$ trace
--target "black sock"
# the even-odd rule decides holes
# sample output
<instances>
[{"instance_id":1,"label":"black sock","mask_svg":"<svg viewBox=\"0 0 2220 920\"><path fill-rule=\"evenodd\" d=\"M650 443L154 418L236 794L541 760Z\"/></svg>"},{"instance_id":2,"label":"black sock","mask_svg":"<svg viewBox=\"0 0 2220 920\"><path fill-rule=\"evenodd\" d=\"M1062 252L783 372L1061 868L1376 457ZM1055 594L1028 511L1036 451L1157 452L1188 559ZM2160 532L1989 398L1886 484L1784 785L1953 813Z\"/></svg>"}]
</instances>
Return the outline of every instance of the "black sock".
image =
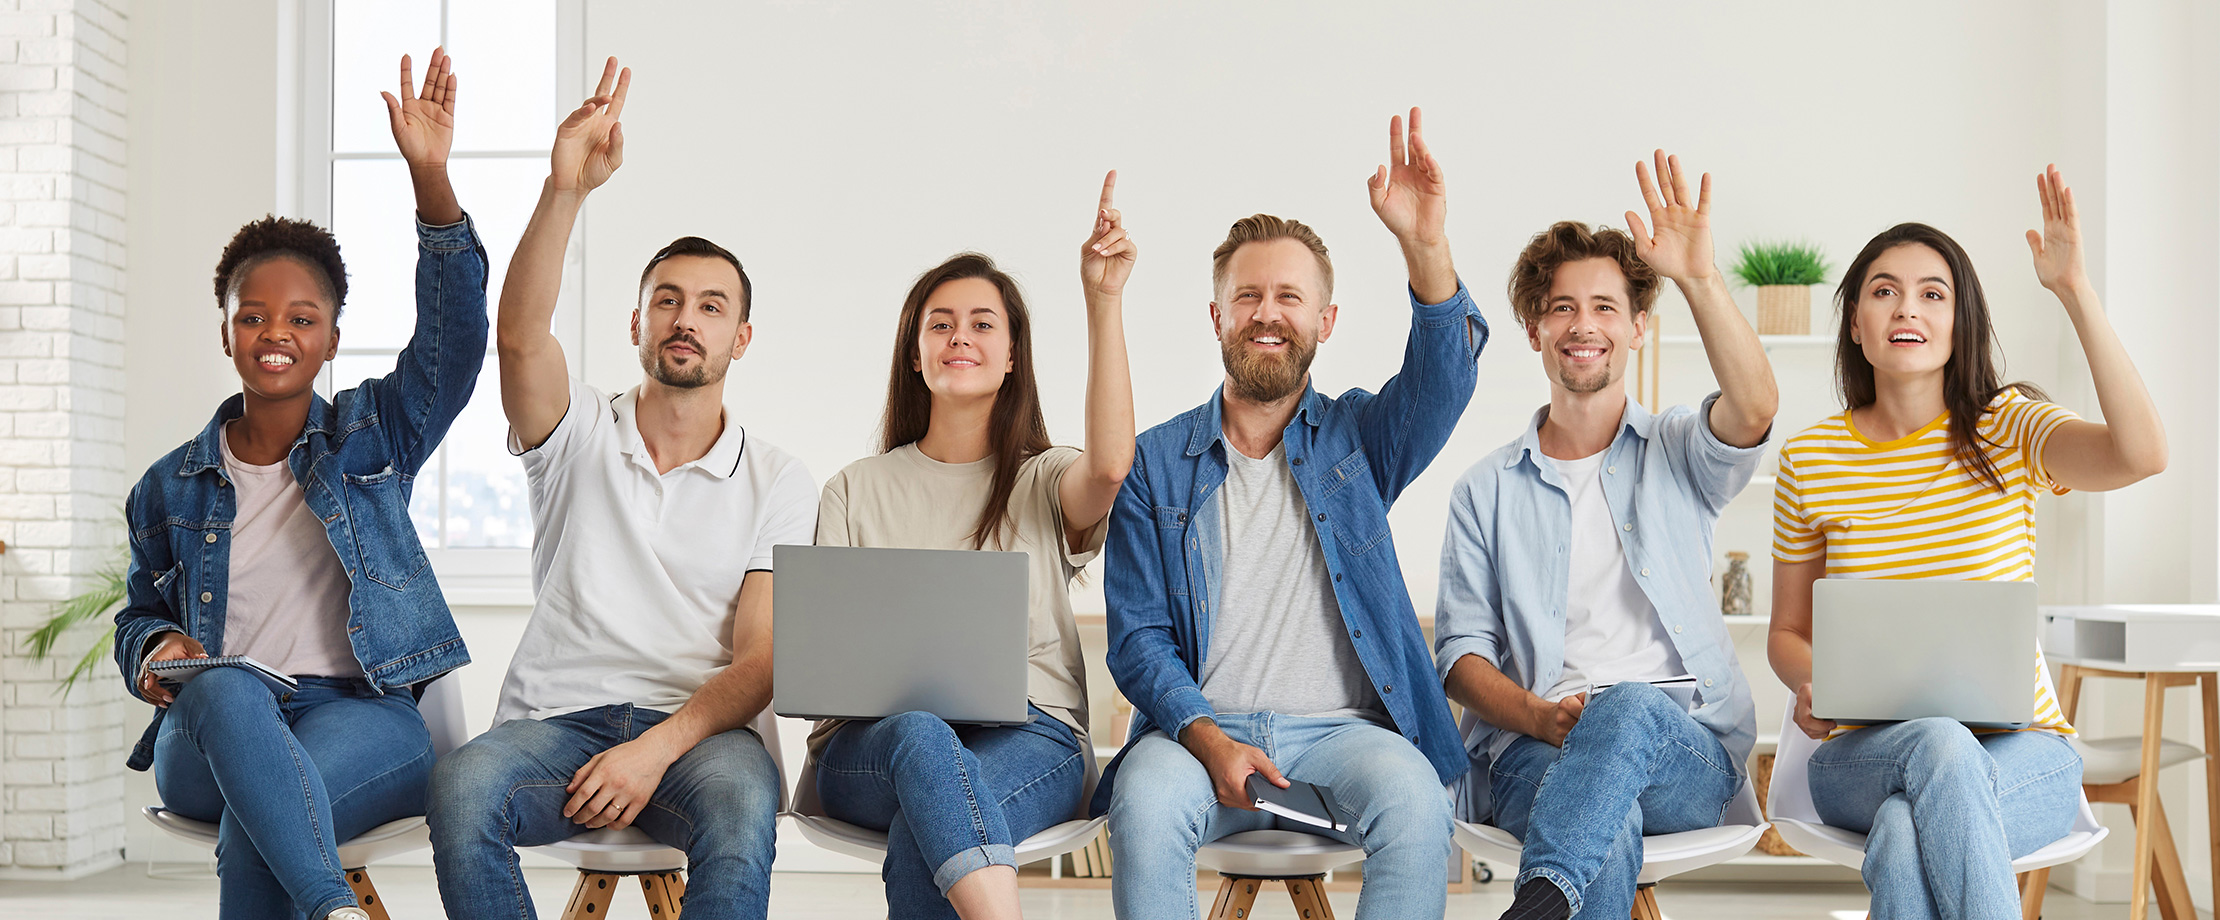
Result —
<instances>
[{"instance_id":1,"label":"black sock","mask_svg":"<svg viewBox=\"0 0 2220 920\"><path fill-rule=\"evenodd\" d=\"M1517 889L1512 905L1498 920L1568 920L1571 914L1569 901L1557 885L1545 878L1533 878Z\"/></svg>"}]
</instances>

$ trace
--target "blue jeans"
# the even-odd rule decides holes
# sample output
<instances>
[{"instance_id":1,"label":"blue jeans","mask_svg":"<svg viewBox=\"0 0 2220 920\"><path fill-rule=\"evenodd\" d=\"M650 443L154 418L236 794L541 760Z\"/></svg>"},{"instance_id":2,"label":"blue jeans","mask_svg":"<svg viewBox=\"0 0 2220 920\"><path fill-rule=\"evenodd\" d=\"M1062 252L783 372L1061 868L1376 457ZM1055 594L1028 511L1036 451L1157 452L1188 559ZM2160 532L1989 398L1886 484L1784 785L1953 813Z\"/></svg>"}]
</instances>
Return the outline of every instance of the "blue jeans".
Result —
<instances>
[{"instance_id":1,"label":"blue jeans","mask_svg":"<svg viewBox=\"0 0 2220 920\"><path fill-rule=\"evenodd\" d=\"M1564 891L1575 917L1615 920L1629 915L1643 861L1643 835L1674 833L1717 826L1743 781L1717 736L1654 686L1632 682L1594 693L1561 749L1527 736L1512 742L1492 765L1494 824L1523 841L1517 884L1545 877Z\"/></svg>"},{"instance_id":2,"label":"blue jeans","mask_svg":"<svg viewBox=\"0 0 2220 920\"><path fill-rule=\"evenodd\" d=\"M1087 764L1074 732L1035 707L1028 724L1010 727L954 727L928 712L909 712L873 721L846 723L830 737L816 766L819 794L828 817L888 833L888 851L881 868L891 918L956 917L945 896L950 887L972 872L993 865L1016 866L1014 843L1071 818L1079 807Z\"/></svg>"},{"instance_id":3,"label":"blue jeans","mask_svg":"<svg viewBox=\"0 0 2220 920\"><path fill-rule=\"evenodd\" d=\"M221 918L321 918L333 910L356 903L336 851L339 843L383 823L422 814L426 785L433 763L428 730L406 690L378 695L362 680L302 678L298 689L281 697L244 669L214 667L185 682L168 711L153 747L156 787L165 808L191 819L216 823Z\"/></svg>"},{"instance_id":4,"label":"blue jeans","mask_svg":"<svg viewBox=\"0 0 2220 920\"><path fill-rule=\"evenodd\" d=\"M1937 717L1862 728L1820 744L1809 761L1809 783L1816 811L1827 825L1869 834L1861 873L1870 892L1874 920L1925 918L2017 918L2021 913L2011 861L2066 836L2078 812L2082 763L2064 737L2044 730L1976 735L1957 722Z\"/></svg>"},{"instance_id":5,"label":"blue jeans","mask_svg":"<svg viewBox=\"0 0 2220 920\"><path fill-rule=\"evenodd\" d=\"M1366 854L1357 920L1443 916L1446 909L1444 871L1452 846L1452 811L1448 795L1428 759L1400 734L1361 719L1302 717L1266 713L1215 715L1218 726L1235 740L1260 748L1286 777L1329 788L1339 809L1353 816L1348 832L1336 833L1258 811L1220 806L1205 768L1180 744L1161 731L1145 734L1127 747L1110 803L1113 906L1118 917L1139 920L1198 917L1195 855L1200 846L1230 834L1261 829L1297 830L1361 846Z\"/></svg>"},{"instance_id":6,"label":"blue jeans","mask_svg":"<svg viewBox=\"0 0 2220 920\"><path fill-rule=\"evenodd\" d=\"M457 920L535 917L515 847L554 844L588 830L562 814L571 777L595 755L636 738L668 716L662 712L620 703L542 719L516 719L502 723L441 759L432 775L429 812L438 887L448 916ZM702 740L668 767L649 803L632 824L657 842L687 853L689 876L682 909L689 920L766 917L781 788L779 770L755 733L742 727Z\"/></svg>"}]
</instances>

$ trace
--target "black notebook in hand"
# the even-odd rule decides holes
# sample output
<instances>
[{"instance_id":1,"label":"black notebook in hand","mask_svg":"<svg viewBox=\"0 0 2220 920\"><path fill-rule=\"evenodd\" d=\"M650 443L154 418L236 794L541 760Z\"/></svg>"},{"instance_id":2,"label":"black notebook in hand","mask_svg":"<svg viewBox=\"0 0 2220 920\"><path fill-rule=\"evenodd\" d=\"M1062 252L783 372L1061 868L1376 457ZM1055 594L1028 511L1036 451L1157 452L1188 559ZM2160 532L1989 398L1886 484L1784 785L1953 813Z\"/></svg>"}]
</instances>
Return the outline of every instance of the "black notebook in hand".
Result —
<instances>
[{"instance_id":1,"label":"black notebook in hand","mask_svg":"<svg viewBox=\"0 0 2220 920\"><path fill-rule=\"evenodd\" d=\"M1252 773L1246 779L1246 791L1256 808L1278 816L1339 832L1347 830L1346 816L1335 808L1327 788L1291 779L1289 788L1281 789L1260 774Z\"/></svg>"},{"instance_id":2,"label":"black notebook in hand","mask_svg":"<svg viewBox=\"0 0 2220 920\"><path fill-rule=\"evenodd\" d=\"M222 657L172 659L148 663L147 668L158 680L178 684L182 684L203 671L214 667L239 667L255 675L275 693L282 695L297 689L298 683L293 677L279 672L247 656L226 656Z\"/></svg>"}]
</instances>

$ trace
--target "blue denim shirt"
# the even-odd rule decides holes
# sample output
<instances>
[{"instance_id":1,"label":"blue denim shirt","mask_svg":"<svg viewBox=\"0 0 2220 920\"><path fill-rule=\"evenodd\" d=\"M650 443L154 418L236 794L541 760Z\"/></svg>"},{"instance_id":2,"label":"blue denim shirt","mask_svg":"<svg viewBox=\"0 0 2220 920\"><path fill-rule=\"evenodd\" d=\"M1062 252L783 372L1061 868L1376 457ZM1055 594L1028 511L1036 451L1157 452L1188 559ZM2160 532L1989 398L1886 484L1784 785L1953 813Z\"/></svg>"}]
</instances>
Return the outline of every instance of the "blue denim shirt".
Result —
<instances>
[{"instance_id":1,"label":"blue denim shirt","mask_svg":"<svg viewBox=\"0 0 2220 920\"><path fill-rule=\"evenodd\" d=\"M1682 405L1655 416L1629 398L1621 427L1604 460L1603 490L1627 561L1690 674L1699 681L1696 721L1716 734L1739 773L1755 745L1755 718L1750 692L1709 583L1715 522L1724 506L1747 485L1766 447L1737 448L1718 440L1707 422L1716 392L1698 408ZM1453 488L1442 554L1436 624L1436 667L1443 682L1459 658L1476 654L1537 696L1553 687L1563 672L1568 592L1571 501L1555 464L1543 461L1537 434L1548 411L1541 409L1521 438L1485 456ZM1491 742L1501 730L1467 712L1463 727L1472 770L1456 793L1460 818L1484 821L1492 812L1489 775Z\"/></svg>"},{"instance_id":2,"label":"blue denim shirt","mask_svg":"<svg viewBox=\"0 0 2220 920\"><path fill-rule=\"evenodd\" d=\"M1354 388L1333 399L1307 387L1283 435L1284 452L1324 553L1334 593L1357 655L1396 728L1433 762L1445 785L1467 767L1400 570L1386 514L1398 494L1427 467L1447 441L1475 389L1476 361L1488 338L1487 325L1461 284L1455 296L1440 304L1420 304L1412 294L1414 316L1401 371L1376 394ZM1110 672L1137 712L1127 742L1159 727L1174 737L1195 719L1215 715L1199 687L1223 552L1219 490L1227 475L1220 389L1207 403L1140 435L1132 467L1113 508L1105 583ZM1114 760L1099 783L1092 811L1105 812L1118 763Z\"/></svg>"},{"instance_id":3,"label":"blue denim shirt","mask_svg":"<svg viewBox=\"0 0 2220 920\"><path fill-rule=\"evenodd\" d=\"M415 280L417 313L413 335L390 374L313 402L305 428L290 450L287 465L304 489L306 505L318 515L351 582L348 638L369 682L380 692L414 686L470 661L408 512L414 478L473 394L488 342L486 252L468 219L438 228L417 223L420 248ZM131 693L138 697L137 674L155 636L179 630L200 642L210 655L222 656L234 496L223 462L222 427L242 412L242 395L224 401L202 433L154 463L132 490L126 504L130 554L124 607L116 614L115 659ZM133 770L147 769L165 710L159 709L126 763Z\"/></svg>"}]
</instances>

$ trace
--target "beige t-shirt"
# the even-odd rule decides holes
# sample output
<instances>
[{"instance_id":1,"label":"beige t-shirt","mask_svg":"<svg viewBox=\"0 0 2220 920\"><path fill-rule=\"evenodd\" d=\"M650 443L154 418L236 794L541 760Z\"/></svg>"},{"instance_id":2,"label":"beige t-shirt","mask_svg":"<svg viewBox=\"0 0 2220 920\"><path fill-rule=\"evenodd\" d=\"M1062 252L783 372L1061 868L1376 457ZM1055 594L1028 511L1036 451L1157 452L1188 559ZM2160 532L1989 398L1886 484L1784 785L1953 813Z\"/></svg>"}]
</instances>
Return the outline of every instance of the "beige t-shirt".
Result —
<instances>
[{"instance_id":1,"label":"beige t-shirt","mask_svg":"<svg viewBox=\"0 0 2220 920\"><path fill-rule=\"evenodd\" d=\"M1062 475L1082 454L1074 448L1056 447L1024 461L1009 499L1009 516L999 540L990 539L984 548L1029 553L1029 701L1071 728L1085 747L1088 719L1084 664L1067 585L1103 547L1108 528L1107 518L1093 528L1079 552L1069 550L1058 490ZM970 536L992 488L993 459L955 465L932 460L912 444L852 463L827 481L822 493L815 540L818 545L934 549L973 549ZM808 741L813 758L841 722L820 721Z\"/></svg>"},{"instance_id":2,"label":"beige t-shirt","mask_svg":"<svg viewBox=\"0 0 2220 920\"><path fill-rule=\"evenodd\" d=\"M246 464L231 452L227 428L222 441L224 467L234 486L236 509L232 525L222 650L211 653L248 656L283 673L302 676L361 677L364 673L348 639L350 582L320 519L305 503L305 493L284 460L266 466Z\"/></svg>"}]
</instances>

